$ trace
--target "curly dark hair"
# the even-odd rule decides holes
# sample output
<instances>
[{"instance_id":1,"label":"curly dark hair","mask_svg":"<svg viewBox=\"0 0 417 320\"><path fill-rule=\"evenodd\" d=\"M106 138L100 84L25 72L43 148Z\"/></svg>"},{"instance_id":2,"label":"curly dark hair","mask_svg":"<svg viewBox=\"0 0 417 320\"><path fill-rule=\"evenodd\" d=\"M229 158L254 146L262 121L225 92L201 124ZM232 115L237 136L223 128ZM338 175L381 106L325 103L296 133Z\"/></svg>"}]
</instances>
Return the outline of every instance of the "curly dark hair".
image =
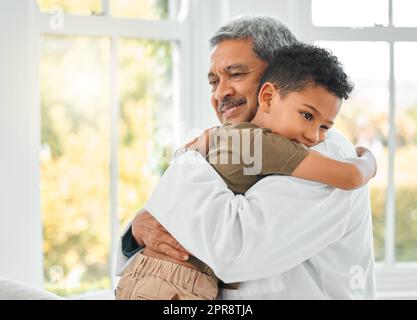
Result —
<instances>
[{"instance_id":1,"label":"curly dark hair","mask_svg":"<svg viewBox=\"0 0 417 320\"><path fill-rule=\"evenodd\" d=\"M258 91L266 81L275 84L282 97L292 92L304 90L307 86L315 85L322 86L330 92L341 99L348 99L349 95L353 89L353 83L350 82L341 64L336 57L330 52L322 48L312 45L297 43L282 47L274 52L274 58L265 71L261 79Z\"/></svg>"}]
</instances>

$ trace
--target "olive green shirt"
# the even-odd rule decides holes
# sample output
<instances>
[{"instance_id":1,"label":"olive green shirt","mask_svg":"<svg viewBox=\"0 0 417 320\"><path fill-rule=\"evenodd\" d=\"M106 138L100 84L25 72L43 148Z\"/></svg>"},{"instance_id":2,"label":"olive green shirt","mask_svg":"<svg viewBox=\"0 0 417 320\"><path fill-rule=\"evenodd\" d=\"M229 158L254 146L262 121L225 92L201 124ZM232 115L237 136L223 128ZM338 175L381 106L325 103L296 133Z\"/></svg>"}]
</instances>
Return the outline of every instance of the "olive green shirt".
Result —
<instances>
[{"instance_id":1,"label":"olive green shirt","mask_svg":"<svg viewBox=\"0 0 417 320\"><path fill-rule=\"evenodd\" d=\"M274 133L270 129L264 128L260 128L249 121L236 124L228 124L212 129L212 134L210 138L213 140L206 156L207 161L212 165L232 191L236 194L244 194L248 189L265 176L275 174L290 175L300 163L308 154L308 150L304 145L294 142L289 139Z\"/></svg>"}]
</instances>

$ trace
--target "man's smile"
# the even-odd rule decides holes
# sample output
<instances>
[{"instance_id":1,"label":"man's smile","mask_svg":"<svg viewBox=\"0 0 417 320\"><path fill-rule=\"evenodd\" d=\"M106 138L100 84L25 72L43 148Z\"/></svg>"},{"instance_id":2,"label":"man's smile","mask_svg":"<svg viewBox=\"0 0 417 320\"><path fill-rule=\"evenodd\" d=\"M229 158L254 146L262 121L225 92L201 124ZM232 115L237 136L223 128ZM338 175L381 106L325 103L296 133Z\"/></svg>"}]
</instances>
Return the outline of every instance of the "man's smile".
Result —
<instances>
[{"instance_id":1,"label":"man's smile","mask_svg":"<svg viewBox=\"0 0 417 320\"><path fill-rule=\"evenodd\" d=\"M218 111L227 117L233 114L242 106L246 104L246 99L238 99L240 100L233 101L229 101L220 103L219 108L218 106Z\"/></svg>"},{"instance_id":2,"label":"man's smile","mask_svg":"<svg viewBox=\"0 0 417 320\"><path fill-rule=\"evenodd\" d=\"M242 104L235 105L225 106L221 112L223 114L226 116L229 116L235 113L236 110L245 104L246 103L240 103Z\"/></svg>"}]
</instances>

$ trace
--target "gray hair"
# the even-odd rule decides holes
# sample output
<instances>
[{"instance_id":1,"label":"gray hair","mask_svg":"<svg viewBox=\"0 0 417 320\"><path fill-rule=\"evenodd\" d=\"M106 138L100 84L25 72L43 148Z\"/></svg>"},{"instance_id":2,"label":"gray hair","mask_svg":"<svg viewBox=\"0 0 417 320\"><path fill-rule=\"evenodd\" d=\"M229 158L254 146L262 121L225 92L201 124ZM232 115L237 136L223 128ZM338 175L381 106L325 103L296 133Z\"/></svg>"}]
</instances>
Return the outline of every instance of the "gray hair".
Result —
<instances>
[{"instance_id":1,"label":"gray hair","mask_svg":"<svg viewBox=\"0 0 417 320\"><path fill-rule=\"evenodd\" d=\"M272 60L274 55L274 51L285 45L287 45L298 42L298 41L292 32L283 24L278 20L274 18L266 16L257 16L245 15L234 19L225 25L221 27L210 37L209 41L211 49L212 49L219 43L225 40L252 40L253 44L253 52L262 60L263 60L269 64Z\"/></svg>"}]
</instances>

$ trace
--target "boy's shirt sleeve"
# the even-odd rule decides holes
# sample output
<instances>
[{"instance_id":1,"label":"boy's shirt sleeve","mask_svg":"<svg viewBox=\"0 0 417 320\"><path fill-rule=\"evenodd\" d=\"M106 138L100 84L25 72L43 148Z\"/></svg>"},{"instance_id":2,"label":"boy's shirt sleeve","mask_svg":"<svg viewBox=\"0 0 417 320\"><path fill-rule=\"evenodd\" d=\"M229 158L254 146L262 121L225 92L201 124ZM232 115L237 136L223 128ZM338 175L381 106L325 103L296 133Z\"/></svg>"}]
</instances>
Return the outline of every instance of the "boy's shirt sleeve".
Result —
<instances>
[{"instance_id":1,"label":"boy's shirt sleeve","mask_svg":"<svg viewBox=\"0 0 417 320\"><path fill-rule=\"evenodd\" d=\"M263 130L262 135L262 167L261 174L264 175L274 174L291 175L297 166L305 159L308 154L308 150L304 145L294 142L289 139L273 133L271 131ZM255 139L254 143L256 143Z\"/></svg>"}]
</instances>

